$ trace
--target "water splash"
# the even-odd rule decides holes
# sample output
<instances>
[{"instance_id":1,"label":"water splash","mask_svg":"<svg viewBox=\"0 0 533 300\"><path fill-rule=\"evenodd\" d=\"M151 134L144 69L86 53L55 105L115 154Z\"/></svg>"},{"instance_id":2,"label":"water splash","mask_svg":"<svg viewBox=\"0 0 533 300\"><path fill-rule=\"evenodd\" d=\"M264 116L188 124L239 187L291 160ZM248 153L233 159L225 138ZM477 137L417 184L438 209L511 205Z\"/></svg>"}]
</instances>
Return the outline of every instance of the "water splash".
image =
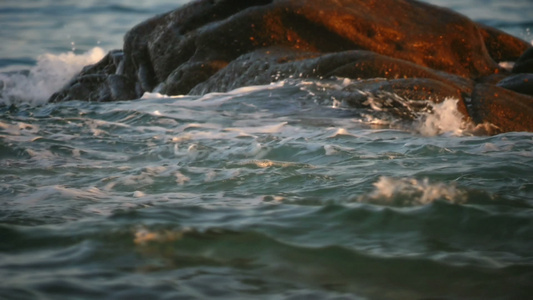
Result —
<instances>
[{"instance_id":1,"label":"water splash","mask_svg":"<svg viewBox=\"0 0 533 300\"><path fill-rule=\"evenodd\" d=\"M430 183L428 179L402 178L395 178L383 176L374 184L375 190L371 193L361 197L357 201L382 205L403 206L413 206L426 205L438 200L443 200L455 204L461 204L465 202L467 197L466 193L452 184L436 183Z\"/></svg>"},{"instance_id":2,"label":"water splash","mask_svg":"<svg viewBox=\"0 0 533 300\"><path fill-rule=\"evenodd\" d=\"M0 73L0 104L9 105L29 104L34 106L45 104L47 100L52 94L60 89L76 74L81 71L84 66L96 63L103 58L106 52L101 47L95 47L85 53L78 55L72 52L63 53L58 55L50 54L45 54L38 57L37 65L26 71L16 72Z\"/></svg>"},{"instance_id":3,"label":"water splash","mask_svg":"<svg viewBox=\"0 0 533 300\"><path fill-rule=\"evenodd\" d=\"M449 98L441 103L432 105L432 112L422 114L415 123L415 130L425 136L433 136L446 133L450 133L453 135L460 136L464 134L465 125L464 116L457 110L457 104L459 100Z\"/></svg>"}]
</instances>

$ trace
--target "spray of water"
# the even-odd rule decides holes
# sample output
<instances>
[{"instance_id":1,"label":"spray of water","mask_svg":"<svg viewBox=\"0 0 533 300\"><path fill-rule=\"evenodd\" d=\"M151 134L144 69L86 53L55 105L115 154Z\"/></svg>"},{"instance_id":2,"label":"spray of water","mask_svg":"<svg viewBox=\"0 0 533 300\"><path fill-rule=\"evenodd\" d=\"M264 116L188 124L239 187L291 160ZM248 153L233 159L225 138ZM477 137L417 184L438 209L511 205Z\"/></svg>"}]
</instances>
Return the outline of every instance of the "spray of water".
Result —
<instances>
[{"instance_id":1,"label":"spray of water","mask_svg":"<svg viewBox=\"0 0 533 300\"><path fill-rule=\"evenodd\" d=\"M62 88L67 82L85 66L95 63L104 57L105 52L102 48L96 47L87 52L79 55L70 52L57 55L51 54L45 54L38 57L38 61L36 65L30 69L24 72L18 72L0 73L0 104L10 105L13 104L21 104L40 105L46 103L47 99L55 92Z\"/></svg>"},{"instance_id":2,"label":"spray of water","mask_svg":"<svg viewBox=\"0 0 533 300\"><path fill-rule=\"evenodd\" d=\"M414 129L424 136L433 136L447 133L458 136L463 135L465 131L466 125L464 121L464 116L458 111L457 106L458 99L447 99L441 103L432 105L432 113L423 113L414 124Z\"/></svg>"},{"instance_id":3,"label":"spray of water","mask_svg":"<svg viewBox=\"0 0 533 300\"><path fill-rule=\"evenodd\" d=\"M370 203L382 205L403 206L415 206L426 205L438 200L446 201L455 204L461 204L465 202L466 198L466 192L460 189L453 184L435 183L431 183L427 178L423 179L407 178L395 178L383 176L374 184L375 189L373 192L358 199L359 202Z\"/></svg>"}]
</instances>

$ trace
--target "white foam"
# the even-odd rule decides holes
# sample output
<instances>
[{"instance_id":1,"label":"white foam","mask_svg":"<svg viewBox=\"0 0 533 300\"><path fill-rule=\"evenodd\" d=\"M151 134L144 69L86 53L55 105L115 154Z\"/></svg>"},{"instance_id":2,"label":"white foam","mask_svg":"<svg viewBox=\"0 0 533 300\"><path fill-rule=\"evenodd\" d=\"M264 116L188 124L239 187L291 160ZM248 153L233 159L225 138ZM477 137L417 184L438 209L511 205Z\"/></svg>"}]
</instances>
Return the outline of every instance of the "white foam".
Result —
<instances>
[{"instance_id":1,"label":"white foam","mask_svg":"<svg viewBox=\"0 0 533 300\"><path fill-rule=\"evenodd\" d=\"M31 124L23 122L19 122L10 124L11 123L5 123L0 121L0 128L3 132L8 134L6 136L2 135L2 139L3 138L15 141L33 140L38 137L36 135L39 133L40 129L39 125ZM21 140L19 137L26 137Z\"/></svg>"},{"instance_id":2,"label":"white foam","mask_svg":"<svg viewBox=\"0 0 533 300\"><path fill-rule=\"evenodd\" d=\"M0 79L3 83L4 87L0 94L0 103L9 105L14 104L23 104L37 105L44 104L51 95L60 89L75 75L82 70L84 66L96 63L104 57L106 53L101 47L95 47L87 52L78 55L72 52L64 53L58 55L52 54L45 54L38 57L37 65L31 68L28 75L14 73L0 74Z\"/></svg>"},{"instance_id":3,"label":"white foam","mask_svg":"<svg viewBox=\"0 0 533 300\"><path fill-rule=\"evenodd\" d=\"M324 145L325 155L328 156L334 155L338 154L339 151L337 149L334 145Z\"/></svg>"},{"instance_id":4,"label":"white foam","mask_svg":"<svg viewBox=\"0 0 533 300\"><path fill-rule=\"evenodd\" d=\"M236 97L252 94L252 93L262 91L269 90L273 90L282 87L286 84L286 81L279 81L281 82L270 83L272 84L246 86L237 88L228 92L216 92L205 94L201 98L197 99L196 104L202 103L202 101L205 105L218 104L223 103Z\"/></svg>"},{"instance_id":5,"label":"white foam","mask_svg":"<svg viewBox=\"0 0 533 300\"><path fill-rule=\"evenodd\" d=\"M446 133L450 133L459 136L463 134L463 130L465 127L464 116L458 110L457 106L458 100L449 98L441 103L432 105L432 113L424 113L415 124L415 130L426 136L433 136Z\"/></svg>"},{"instance_id":6,"label":"white foam","mask_svg":"<svg viewBox=\"0 0 533 300\"><path fill-rule=\"evenodd\" d=\"M141 198L146 196L146 194L144 192L140 191L136 191L133 193L133 197L136 198Z\"/></svg>"},{"instance_id":7,"label":"white foam","mask_svg":"<svg viewBox=\"0 0 533 300\"><path fill-rule=\"evenodd\" d=\"M19 198L17 201L18 204L24 206L28 206L28 208L34 207L39 204L39 202L47 201L51 199L55 199L59 197L66 199L89 199L93 201L98 201L103 199L107 199L107 194L103 191L96 187L89 187L81 189L74 188L68 187L61 185L56 185L52 186L45 186L37 188L34 192L25 195Z\"/></svg>"},{"instance_id":8,"label":"white foam","mask_svg":"<svg viewBox=\"0 0 533 300\"><path fill-rule=\"evenodd\" d=\"M189 182L190 182L191 178L187 176L178 171L174 174L176 179L177 180L175 180L178 185L184 185Z\"/></svg>"},{"instance_id":9,"label":"white foam","mask_svg":"<svg viewBox=\"0 0 533 300\"><path fill-rule=\"evenodd\" d=\"M171 99L182 98L186 96L180 95L175 96L171 96L164 94L163 94L156 92L145 92L141 98L139 99L162 99L173 98Z\"/></svg>"},{"instance_id":10,"label":"white foam","mask_svg":"<svg viewBox=\"0 0 533 300\"><path fill-rule=\"evenodd\" d=\"M412 178L396 178L381 176L377 182L373 184L376 189L368 195L359 198L359 202L365 202L383 205L406 206L413 206L426 205L437 200L443 200L451 203L458 204L464 203L466 198L466 193L458 188L453 184L437 183L430 183L427 178L421 180Z\"/></svg>"},{"instance_id":11,"label":"white foam","mask_svg":"<svg viewBox=\"0 0 533 300\"><path fill-rule=\"evenodd\" d=\"M505 61L501 62L499 62L499 66L504 69L508 71L511 71L513 68L515 64L515 62Z\"/></svg>"}]
</instances>

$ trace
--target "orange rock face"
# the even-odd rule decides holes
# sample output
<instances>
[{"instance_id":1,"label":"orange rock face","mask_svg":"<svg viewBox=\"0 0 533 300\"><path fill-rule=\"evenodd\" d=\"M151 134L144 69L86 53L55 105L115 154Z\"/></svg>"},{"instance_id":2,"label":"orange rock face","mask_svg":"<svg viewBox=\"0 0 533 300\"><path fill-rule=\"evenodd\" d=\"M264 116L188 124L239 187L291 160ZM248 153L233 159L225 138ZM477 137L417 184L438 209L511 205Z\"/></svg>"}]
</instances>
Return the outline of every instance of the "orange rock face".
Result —
<instances>
[{"instance_id":1,"label":"orange rock face","mask_svg":"<svg viewBox=\"0 0 533 300\"><path fill-rule=\"evenodd\" d=\"M521 73L531 72L528 57L518 58L531 47L526 42L490 27L478 24L464 16L450 10L415 1L399 0L232 0L207 1L200 0L137 25L126 35L123 51L114 51L98 64L86 68L67 86L52 97L51 102L78 99L105 101L132 99L154 89L167 94L204 93L214 91L221 91L252 84L264 84L290 77L326 79L332 77L345 77L355 79L385 78L388 82L380 82L380 87L406 96L437 100L450 95L461 100L458 107L465 116L477 122L492 122L503 131L532 130L530 114L532 106L529 96L504 90L513 86L514 91L528 91L533 83L525 81L508 81L499 87L493 85L513 74L499 67L499 61L525 61L519 66ZM503 90L506 101L494 96L493 90ZM375 89L377 84L361 84L362 89ZM473 104L465 103L465 99L472 99ZM360 104L353 99L352 104L356 106Z\"/></svg>"}]
</instances>

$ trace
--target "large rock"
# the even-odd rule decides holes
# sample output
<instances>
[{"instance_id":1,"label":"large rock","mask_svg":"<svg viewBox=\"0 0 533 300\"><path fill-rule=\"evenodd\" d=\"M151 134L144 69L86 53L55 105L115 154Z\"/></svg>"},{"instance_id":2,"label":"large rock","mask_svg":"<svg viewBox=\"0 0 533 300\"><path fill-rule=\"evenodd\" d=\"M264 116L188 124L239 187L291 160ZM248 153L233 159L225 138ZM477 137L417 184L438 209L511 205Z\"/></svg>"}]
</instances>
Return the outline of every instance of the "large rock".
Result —
<instances>
[{"instance_id":1,"label":"large rock","mask_svg":"<svg viewBox=\"0 0 533 300\"><path fill-rule=\"evenodd\" d=\"M531 64L531 46L523 41L493 28L475 23L466 17L452 11L416 1L395 0L199 0L139 24L126 34L123 51L113 51L97 64L87 67L62 90L52 96L51 102L70 100L109 101L139 98L144 92L156 90L166 94L202 94L215 91L224 91L251 84L264 84L288 78L308 78L327 79L333 77L344 77L361 80L361 89L368 91L385 90L413 99L440 101L446 97L459 98L459 110L468 118L480 123L497 119L503 109L508 110L521 109L522 104L531 110L531 101L525 101L519 93L508 107L503 103L487 100L495 84L513 74L499 67L499 61L518 61L513 72L527 73ZM509 88L517 92L532 90L528 73L503 82L498 89ZM520 130L532 131L533 125L511 126L513 122L532 122L524 113L515 115L515 119L498 125L501 131ZM466 105L464 101L480 96L484 99L473 103L498 103L498 105ZM346 95L347 102L355 106L363 105L360 97ZM367 81L376 78L388 80Z\"/></svg>"},{"instance_id":2,"label":"large rock","mask_svg":"<svg viewBox=\"0 0 533 300\"><path fill-rule=\"evenodd\" d=\"M485 84L477 84L472 95L472 108L471 112L473 120L478 123L487 122L495 126L495 132L516 131L533 131L533 97L521 94L496 86Z\"/></svg>"}]
</instances>

